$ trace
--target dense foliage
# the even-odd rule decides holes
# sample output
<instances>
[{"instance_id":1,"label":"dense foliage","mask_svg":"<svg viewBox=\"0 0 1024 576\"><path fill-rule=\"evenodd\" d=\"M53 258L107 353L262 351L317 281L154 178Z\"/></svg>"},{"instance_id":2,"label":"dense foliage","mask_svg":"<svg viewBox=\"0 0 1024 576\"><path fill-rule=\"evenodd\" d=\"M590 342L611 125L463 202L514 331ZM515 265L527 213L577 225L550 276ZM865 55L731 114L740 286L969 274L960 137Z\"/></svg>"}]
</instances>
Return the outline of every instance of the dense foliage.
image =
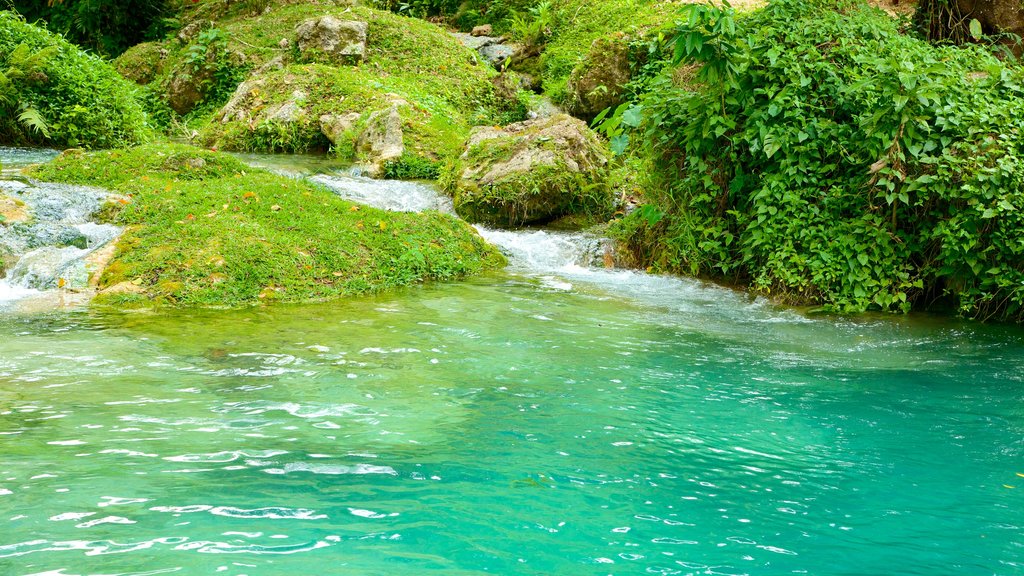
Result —
<instances>
[{"instance_id":1,"label":"dense foliage","mask_svg":"<svg viewBox=\"0 0 1024 576\"><path fill-rule=\"evenodd\" d=\"M947 301L969 316L1024 320L1024 74L975 46L960 48L935 46L905 33L891 17L861 4L829 4L800 0L777 0L762 11L737 20L731 10L699 5L685 8L674 46L678 59L701 64L695 80L684 68L666 73L644 101L640 135L655 171L650 202L619 226L635 251L655 265L750 284L754 290L840 310L906 310Z\"/></svg>"},{"instance_id":2,"label":"dense foliage","mask_svg":"<svg viewBox=\"0 0 1024 576\"><path fill-rule=\"evenodd\" d=\"M146 138L149 133L147 118L136 98L137 86L122 78L107 64L98 57L85 53L59 36L27 23L11 12L0 11L0 77L0 85L4 92L0 105L0 143L14 144L39 143L62 146L108 147L134 143Z\"/></svg>"},{"instance_id":3,"label":"dense foliage","mask_svg":"<svg viewBox=\"0 0 1024 576\"><path fill-rule=\"evenodd\" d=\"M165 19L171 11L171 2L165 0L14 0L9 4L30 22L44 21L49 29L66 37L77 44L100 54L115 56L132 46L141 42L159 37L165 30L167 23Z\"/></svg>"}]
</instances>

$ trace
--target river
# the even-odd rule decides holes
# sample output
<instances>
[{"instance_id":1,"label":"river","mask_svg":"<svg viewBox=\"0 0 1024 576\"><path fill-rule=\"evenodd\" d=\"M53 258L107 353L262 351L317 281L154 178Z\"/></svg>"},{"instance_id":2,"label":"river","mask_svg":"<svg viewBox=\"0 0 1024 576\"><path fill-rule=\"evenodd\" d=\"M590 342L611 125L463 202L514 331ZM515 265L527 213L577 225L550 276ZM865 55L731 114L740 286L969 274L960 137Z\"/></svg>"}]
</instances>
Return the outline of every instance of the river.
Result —
<instances>
[{"instance_id":1,"label":"river","mask_svg":"<svg viewBox=\"0 0 1024 576\"><path fill-rule=\"evenodd\" d=\"M0 316L0 574L28 575L535 574L1023 574L1024 568L1024 331L927 316L811 316L702 282L599 267L601 239L572 233L480 230L510 256L510 269L456 283L419 286L365 298L321 304L235 310L164 310L122 313L81 308L44 312L21 311L10 302ZM444 206L429 186L378 183L335 173L314 178L348 196L399 209Z\"/></svg>"}]
</instances>

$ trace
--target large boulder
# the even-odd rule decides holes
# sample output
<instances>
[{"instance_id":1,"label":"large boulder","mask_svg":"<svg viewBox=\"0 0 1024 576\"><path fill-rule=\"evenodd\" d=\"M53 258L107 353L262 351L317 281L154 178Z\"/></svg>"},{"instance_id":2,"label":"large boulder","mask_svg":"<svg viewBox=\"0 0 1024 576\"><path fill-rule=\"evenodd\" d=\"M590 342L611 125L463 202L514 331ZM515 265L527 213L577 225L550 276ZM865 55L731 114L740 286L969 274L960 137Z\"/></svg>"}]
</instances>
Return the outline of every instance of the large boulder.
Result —
<instances>
[{"instance_id":1,"label":"large boulder","mask_svg":"<svg viewBox=\"0 0 1024 576\"><path fill-rule=\"evenodd\" d=\"M368 28L367 22L343 20L328 15L322 17L305 20L295 28L297 46L303 61L320 61L325 57L328 62L343 64L352 64L360 62L365 58Z\"/></svg>"},{"instance_id":2,"label":"large boulder","mask_svg":"<svg viewBox=\"0 0 1024 576\"><path fill-rule=\"evenodd\" d=\"M603 143L583 122L564 114L513 124L503 128L481 127L473 129L458 163L451 167L443 179L446 190L452 195L457 213L469 221L512 226L547 222L560 217L577 214L603 215L610 210L614 199L607 181L609 155Z\"/></svg>"},{"instance_id":3,"label":"large boulder","mask_svg":"<svg viewBox=\"0 0 1024 576\"><path fill-rule=\"evenodd\" d=\"M624 38L610 37L595 40L584 60L574 68L570 75L566 88L566 108L573 115L590 121L603 110L621 104L624 88L631 78L628 44Z\"/></svg>"}]
</instances>

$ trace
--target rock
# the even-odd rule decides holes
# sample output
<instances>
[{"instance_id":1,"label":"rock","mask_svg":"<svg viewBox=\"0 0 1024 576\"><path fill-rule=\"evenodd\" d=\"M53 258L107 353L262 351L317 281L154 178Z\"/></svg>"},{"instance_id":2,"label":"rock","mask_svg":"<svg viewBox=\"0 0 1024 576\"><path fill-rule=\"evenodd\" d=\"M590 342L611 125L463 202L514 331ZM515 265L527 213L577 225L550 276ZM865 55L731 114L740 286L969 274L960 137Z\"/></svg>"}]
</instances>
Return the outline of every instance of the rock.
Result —
<instances>
[{"instance_id":1,"label":"rock","mask_svg":"<svg viewBox=\"0 0 1024 576\"><path fill-rule=\"evenodd\" d=\"M621 104L624 87L631 78L628 44L624 38L613 37L595 40L584 60L574 68L569 77L566 89L567 94L566 103L567 110L573 115L588 121L592 119L605 109Z\"/></svg>"},{"instance_id":2,"label":"rock","mask_svg":"<svg viewBox=\"0 0 1024 576\"><path fill-rule=\"evenodd\" d=\"M103 272L112 260L116 250L116 243L110 242L99 249L92 251L84 260L85 266L88 273L88 287L96 289Z\"/></svg>"},{"instance_id":3,"label":"rock","mask_svg":"<svg viewBox=\"0 0 1024 576\"><path fill-rule=\"evenodd\" d=\"M177 34L176 37L182 45L187 45L203 31L212 27L214 23L207 20L198 20L190 23L181 28Z\"/></svg>"},{"instance_id":4,"label":"rock","mask_svg":"<svg viewBox=\"0 0 1024 576\"><path fill-rule=\"evenodd\" d=\"M474 27L471 32L471 36L476 37L486 36L490 36L493 32L493 27L489 24L485 24Z\"/></svg>"},{"instance_id":5,"label":"rock","mask_svg":"<svg viewBox=\"0 0 1024 576\"><path fill-rule=\"evenodd\" d=\"M228 103L218 112L216 118L222 123L227 123L233 121L250 121L251 110L256 102L262 102L257 95L266 83L261 77L253 77L239 84Z\"/></svg>"},{"instance_id":6,"label":"rock","mask_svg":"<svg viewBox=\"0 0 1024 576\"><path fill-rule=\"evenodd\" d=\"M321 131L328 139L332 144L337 145L344 134L351 131L358 122L362 115L356 112L352 112L345 114L329 114L323 115L319 118Z\"/></svg>"},{"instance_id":7,"label":"rock","mask_svg":"<svg viewBox=\"0 0 1024 576\"><path fill-rule=\"evenodd\" d=\"M322 53L330 61L343 64L354 64L362 61L365 57L368 28L368 23L360 21L344 21L328 15L317 18L306 20L297 26L295 30L297 46L304 61L316 61Z\"/></svg>"},{"instance_id":8,"label":"rock","mask_svg":"<svg viewBox=\"0 0 1024 576\"><path fill-rule=\"evenodd\" d=\"M85 288L88 284L88 273L82 258L87 251L73 247L58 248L53 246L47 246L32 251L22 257L8 274L8 281L13 285L42 290L57 288Z\"/></svg>"},{"instance_id":9,"label":"rock","mask_svg":"<svg viewBox=\"0 0 1024 576\"><path fill-rule=\"evenodd\" d=\"M504 66L505 62L513 57L516 53L518 48L513 45L497 44L490 44L479 49L478 52L485 61L495 68L500 69Z\"/></svg>"},{"instance_id":10,"label":"rock","mask_svg":"<svg viewBox=\"0 0 1024 576\"><path fill-rule=\"evenodd\" d=\"M1020 2L1012 0L955 0L960 11L965 17L979 20L983 30L987 34L1004 36L1003 44L1012 50L1014 54L1020 56L1022 50L1018 40L1011 40L1011 37L1024 35L1024 7Z\"/></svg>"},{"instance_id":11,"label":"rock","mask_svg":"<svg viewBox=\"0 0 1024 576\"><path fill-rule=\"evenodd\" d=\"M519 46L511 44L504 44L501 37L484 36L462 33L452 33L453 36L468 48L477 52L487 63L496 68L501 68L506 61L516 55L521 49Z\"/></svg>"},{"instance_id":12,"label":"rock","mask_svg":"<svg viewBox=\"0 0 1024 576\"><path fill-rule=\"evenodd\" d=\"M306 115L306 107L309 97L308 93L302 90L293 90L288 99L283 102L269 104L263 99L270 94L263 94L262 88L267 84L263 78L251 78L239 85L228 102L218 113L214 118L224 124L234 121L245 122L253 126L269 121L282 124L287 124L301 121Z\"/></svg>"},{"instance_id":13,"label":"rock","mask_svg":"<svg viewBox=\"0 0 1024 576\"><path fill-rule=\"evenodd\" d=\"M7 225L26 222L31 218L24 202L0 193L0 224Z\"/></svg>"},{"instance_id":14,"label":"rock","mask_svg":"<svg viewBox=\"0 0 1024 576\"><path fill-rule=\"evenodd\" d=\"M283 70L286 64L286 58L282 55L278 55L263 64L253 72L251 76L258 77L277 70Z\"/></svg>"},{"instance_id":15,"label":"rock","mask_svg":"<svg viewBox=\"0 0 1024 576\"><path fill-rule=\"evenodd\" d=\"M123 295L141 295L145 294L145 289L129 281L124 281L105 288L99 293L104 296Z\"/></svg>"},{"instance_id":16,"label":"rock","mask_svg":"<svg viewBox=\"0 0 1024 576\"><path fill-rule=\"evenodd\" d=\"M549 118L561 114L565 112L555 104L546 96L540 96L531 101L527 116L531 119L536 119Z\"/></svg>"},{"instance_id":17,"label":"rock","mask_svg":"<svg viewBox=\"0 0 1024 576\"><path fill-rule=\"evenodd\" d=\"M305 113L304 106L308 98L308 94L300 90L293 91L288 100L278 105L269 106L262 112L265 120L288 124L301 120Z\"/></svg>"},{"instance_id":18,"label":"rock","mask_svg":"<svg viewBox=\"0 0 1024 576\"><path fill-rule=\"evenodd\" d=\"M396 102L388 109L375 112L370 115L367 121L367 125L357 139L356 148L358 152L367 156L369 163L366 167L367 174L373 177L380 177L383 173L384 165L387 161L399 159L404 154L403 123L399 111L400 104Z\"/></svg>"},{"instance_id":19,"label":"rock","mask_svg":"<svg viewBox=\"0 0 1024 576\"><path fill-rule=\"evenodd\" d=\"M564 216L577 213L603 215L609 211L613 201L611 191L607 183L609 155L600 139L580 120L562 114L553 117L517 123L503 128L479 127L472 131L458 165L445 178L447 191L453 195L455 208L458 214L470 221L513 226L545 222Z\"/></svg>"},{"instance_id":20,"label":"rock","mask_svg":"<svg viewBox=\"0 0 1024 576\"><path fill-rule=\"evenodd\" d=\"M190 65L184 64L174 71L167 86L167 103L176 112L183 115L194 109L205 97L207 89L213 77L215 67L211 65L205 65L193 70ZM211 50L207 64L212 64L211 60L215 56Z\"/></svg>"},{"instance_id":21,"label":"rock","mask_svg":"<svg viewBox=\"0 0 1024 576\"><path fill-rule=\"evenodd\" d=\"M454 32L452 34L461 44L474 51L478 51L482 48L495 43L500 39L486 36L478 37L473 36L470 34Z\"/></svg>"}]
</instances>

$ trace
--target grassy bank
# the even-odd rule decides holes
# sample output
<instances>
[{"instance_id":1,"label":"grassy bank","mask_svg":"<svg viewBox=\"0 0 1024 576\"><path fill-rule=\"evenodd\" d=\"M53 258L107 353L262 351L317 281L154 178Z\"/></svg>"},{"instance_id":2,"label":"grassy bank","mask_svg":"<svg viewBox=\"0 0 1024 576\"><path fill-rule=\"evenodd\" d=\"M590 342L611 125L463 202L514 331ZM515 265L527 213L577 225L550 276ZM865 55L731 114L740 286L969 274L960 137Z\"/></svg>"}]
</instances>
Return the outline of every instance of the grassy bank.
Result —
<instances>
[{"instance_id":1,"label":"grassy bank","mask_svg":"<svg viewBox=\"0 0 1024 576\"><path fill-rule=\"evenodd\" d=\"M350 203L319 187L249 167L229 156L179 145L147 146L126 150L66 155L33 170L31 175L42 180L100 186L125 195L107 207L104 219L127 227L113 259L101 278L101 289L128 283L138 288L106 296L107 301L119 302L154 299L180 305L244 306L269 301L293 302L328 299L371 292L424 281L453 279L503 265L503 257L462 220L432 211L420 214L388 212Z\"/></svg>"}]
</instances>

